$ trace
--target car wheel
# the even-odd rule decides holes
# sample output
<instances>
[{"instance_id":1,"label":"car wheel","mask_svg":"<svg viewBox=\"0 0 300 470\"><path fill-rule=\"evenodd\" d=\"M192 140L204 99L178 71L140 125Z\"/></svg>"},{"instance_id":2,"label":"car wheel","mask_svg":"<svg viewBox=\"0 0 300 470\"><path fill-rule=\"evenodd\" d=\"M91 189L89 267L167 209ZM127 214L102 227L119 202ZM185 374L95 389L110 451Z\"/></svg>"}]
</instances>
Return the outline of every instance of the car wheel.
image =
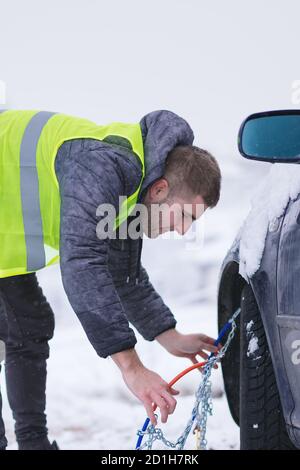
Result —
<instances>
[{"instance_id":1,"label":"car wheel","mask_svg":"<svg viewBox=\"0 0 300 470\"><path fill-rule=\"evenodd\" d=\"M252 289L248 284L242 289L241 304L240 333L240 426L240 444L242 450L291 450L296 448L289 438L284 419L271 357L262 320Z\"/></svg>"}]
</instances>

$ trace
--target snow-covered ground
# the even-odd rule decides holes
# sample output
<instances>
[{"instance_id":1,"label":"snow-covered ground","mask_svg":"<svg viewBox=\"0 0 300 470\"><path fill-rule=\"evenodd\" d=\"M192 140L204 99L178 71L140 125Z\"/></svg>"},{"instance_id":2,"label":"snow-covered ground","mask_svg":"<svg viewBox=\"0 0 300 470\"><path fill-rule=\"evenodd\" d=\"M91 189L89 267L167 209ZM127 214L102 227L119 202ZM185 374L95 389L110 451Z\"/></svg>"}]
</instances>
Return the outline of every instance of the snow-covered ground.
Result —
<instances>
[{"instance_id":1,"label":"snow-covered ground","mask_svg":"<svg viewBox=\"0 0 300 470\"><path fill-rule=\"evenodd\" d=\"M0 82L6 82L7 95L2 107L16 109L35 109L52 110L89 118L100 124L114 121L137 122L145 114L156 109L169 109L186 118L195 132L195 144L208 149L219 159L223 172L222 199L217 207L205 214L204 241L199 243L197 251L188 249L185 240L144 240L143 261L153 282L178 319L178 329L187 332L203 332L217 336L216 306L218 273L223 259L250 207L249 202L268 165L246 161L237 156L236 139L239 125L248 114L269 109L287 109L299 106L295 86L299 70L297 62L299 38L299 0L254 0L250 2L189 0L153 0L149 2L112 0L108 2L102 1L51 0L47 2L10 0L1 5L0 51ZM61 284L59 268L53 267L39 273L39 279L56 314L56 334L51 343L51 356L49 363L47 411L50 434L65 449L93 449L134 448L136 429L142 425L145 415L144 409L128 391L111 359L102 360L96 356L68 303ZM224 395L220 370L213 372L214 415L208 420L208 448L226 449L239 447L239 433L230 416ZM168 380L189 364L185 360L171 357L156 343L148 343L139 338L137 349L146 366L151 367ZM165 427L167 435L173 438L180 434L189 416L200 375L196 370L178 384L180 394L176 411ZM4 396L4 412L10 449L15 448L13 424L7 402ZM249 268L257 266L257 259L249 260Z\"/></svg>"},{"instance_id":2,"label":"snow-covered ground","mask_svg":"<svg viewBox=\"0 0 300 470\"><path fill-rule=\"evenodd\" d=\"M56 439L63 449L132 449L136 441L136 431L144 422L145 412L141 404L132 396L123 383L119 373L111 359L101 360L96 357L84 337L81 329L76 322L62 319L58 321L56 337L52 342L52 356L49 362L48 394L47 405L50 436ZM219 371L214 371L213 389L215 412L209 423L208 430L209 447L216 449L238 448L238 431L229 414L223 392L223 386ZM180 393L176 412L163 427L168 438L174 439L180 435L192 409L194 399L193 395L201 375L196 370L176 385ZM166 379L170 379L186 366L191 365L187 361L174 359L157 344L147 344L140 342L138 350L145 364L160 374ZM195 331L197 325L199 331L215 332L214 324L215 318L209 304L203 304L198 307L178 308L176 313L186 331ZM12 420L7 406L5 406L4 414L7 428L7 434L11 449L15 448ZM194 437L189 440L187 448L194 449ZM213 315L214 322L203 317Z\"/></svg>"},{"instance_id":3,"label":"snow-covered ground","mask_svg":"<svg viewBox=\"0 0 300 470\"><path fill-rule=\"evenodd\" d=\"M67 300L63 291L58 267L51 267L39 273L39 280L56 314L56 334L51 343L51 355L48 365L48 379L47 408L50 437L55 438L63 449L130 449L134 447L137 429L142 425L145 417L144 408L125 386L118 370L110 358L105 360L98 358L89 344L81 327ZM249 207L249 197L252 192L252 182L264 173L263 166L253 165L245 179L243 160L237 158L232 166L223 165L223 181L222 198L217 208L207 212L202 221L200 229L203 239L199 241L196 250L185 238L173 240L145 240L143 255L143 261L154 284L174 313L178 321L178 329L184 332L202 332L217 337L217 318L216 314L217 286L220 265ZM207 436L209 449L239 449L239 431L230 415L224 394L221 371L213 371L212 386L214 401L214 415L209 418ZM137 349L145 365L159 373L166 381L191 364L187 360L173 357L155 342L146 342L137 333L138 339ZM170 439L176 439L182 431L190 415L194 400L194 393L201 377L198 371L193 371L176 385L180 392L176 411L163 428ZM10 450L16 447L13 431L13 423L7 402L4 398L4 413ZM187 448L195 448L194 436L188 439Z\"/></svg>"}]
</instances>

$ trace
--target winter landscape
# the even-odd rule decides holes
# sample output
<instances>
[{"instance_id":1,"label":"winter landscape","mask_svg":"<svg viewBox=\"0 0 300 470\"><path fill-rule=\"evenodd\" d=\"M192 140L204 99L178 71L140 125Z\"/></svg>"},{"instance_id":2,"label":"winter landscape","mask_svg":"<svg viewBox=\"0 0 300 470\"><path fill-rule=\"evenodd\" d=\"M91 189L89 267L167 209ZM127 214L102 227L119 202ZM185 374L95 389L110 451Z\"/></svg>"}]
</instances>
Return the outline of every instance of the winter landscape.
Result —
<instances>
[{"instance_id":1,"label":"winter landscape","mask_svg":"<svg viewBox=\"0 0 300 470\"><path fill-rule=\"evenodd\" d=\"M170 109L187 119L195 133L195 144L208 150L218 159L223 175L221 201L215 209L208 210L196 227L201 235L197 243L190 242L190 233L180 239L144 240L142 261L154 285L177 318L179 331L188 333L201 332L217 338L217 293L220 268L226 253L249 212L258 187L270 170L270 164L249 162L240 156L236 144L239 125L248 114L269 109L292 108L298 104L292 101L293 82L298 76L294 70L290 45L296 42L297 15L283 12L279 1L252 2L220 1L209 5L203 1L193 0L186 2L176 0L141 2L136 0L107 2L53 1L42 5L34 0L23 3L13 0L1 7L0 54L0 79L6 82L6 102L0 105L8 108L57 110L70 114L87 117L99 123L114 121L137 122L142 116L155 109ZM123 383L120 373L112 360L97 357L68 302L61 283L59 267L55 266L39 272L38 279L56 315L56 333L51 343L51 356L48 362L47 414L50 438L56 439L61 449L134 449L136 433L145 420L145 410ZM213 416L209 418L207 431L208 449L239 449L239 430L232 419L227 405L220 368L212 373ZM156 342L146 342L136 333L138 339L137 350L144 364L168 381L190 364L187 360L171 356ZM180 392L176 411L162 428L169 439L174 440L179 436L190 416L197 386L201 377L198 371L193 371L176 386ZM269 212L257 216L247 233L248 239L260 232L255 251L246 254L249 270L255 268ZM10 449L16 449L12 418L5 393L5 383L3 373L1 378L4 406L3 412ZM187 442L187 449L195 449L195 439L192 435ZM17 38L11 34L11 22L4 19L13 17ZM291 7L299 14L299 6L293 1L288 1ZM281 209L270 202L271 215ZM267 24L273 40L265 40ZM287 175L285 180L287 191L291 181ZM297 174L292 187L297 191ZM128 15L129 6L134 13ZM280 30L285 34L275 35Z\"/></svg>"}]
</instances>

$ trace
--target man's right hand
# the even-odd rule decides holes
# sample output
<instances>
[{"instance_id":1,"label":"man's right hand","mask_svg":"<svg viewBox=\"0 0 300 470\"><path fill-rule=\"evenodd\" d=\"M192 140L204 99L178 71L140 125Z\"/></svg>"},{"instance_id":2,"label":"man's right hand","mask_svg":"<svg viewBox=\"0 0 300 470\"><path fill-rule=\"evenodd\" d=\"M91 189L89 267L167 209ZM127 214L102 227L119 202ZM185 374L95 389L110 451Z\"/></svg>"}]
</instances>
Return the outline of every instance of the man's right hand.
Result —
<instances>
[{"instance_id":1,"label":"man's right hand","mask_svg":"<svg viewBox=\"0 0 300 470\"><path fill-rule=\"evenodd\" d=\"M156 373L148 369L143 365L134 349L131 349L114 354L111 356L120 369L124 380L129 389L143 404L150 419L152 424L156 425L157 421L153 411L154 405L158 406L160 410L162 424L163 423L167 422L168 415L173 413L177 403L173 395L176 395L180 392L171 387Z\"/></svg>"}]
</instances>

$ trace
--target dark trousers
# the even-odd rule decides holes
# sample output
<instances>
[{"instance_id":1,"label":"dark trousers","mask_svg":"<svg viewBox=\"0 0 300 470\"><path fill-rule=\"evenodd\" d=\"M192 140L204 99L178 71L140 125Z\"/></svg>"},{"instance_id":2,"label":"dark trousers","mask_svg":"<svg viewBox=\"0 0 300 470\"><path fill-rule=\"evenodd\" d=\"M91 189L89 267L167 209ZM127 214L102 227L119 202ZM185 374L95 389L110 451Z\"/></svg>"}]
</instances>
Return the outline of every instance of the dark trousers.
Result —
<instances>
[{"instance_id":1,"label":"dark trousers","mask_svg":"<svg viewBox=\"0 0 300 470\"><path fill-rule=\"evenodd\" d=\"M49 348L48 341L52 338L54 329L54 316L51 308L45 297L39 284L35 273L25 275L15 276L0 279L0 339L4 341L6 349L5 360L5 367L2 366L2 373L5 368L7 391L9 404L12 410L15 423L15 431L19 449L47 449L50 445L47 436L47 431L45 410L46 400L46 361L49 356ZM0 396L0 449L4 449L7 444L4 425L1 415L1 393Z\"/></svg>"}]
</instances>

